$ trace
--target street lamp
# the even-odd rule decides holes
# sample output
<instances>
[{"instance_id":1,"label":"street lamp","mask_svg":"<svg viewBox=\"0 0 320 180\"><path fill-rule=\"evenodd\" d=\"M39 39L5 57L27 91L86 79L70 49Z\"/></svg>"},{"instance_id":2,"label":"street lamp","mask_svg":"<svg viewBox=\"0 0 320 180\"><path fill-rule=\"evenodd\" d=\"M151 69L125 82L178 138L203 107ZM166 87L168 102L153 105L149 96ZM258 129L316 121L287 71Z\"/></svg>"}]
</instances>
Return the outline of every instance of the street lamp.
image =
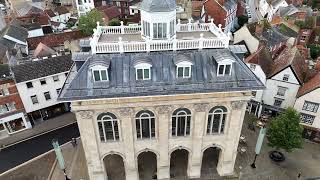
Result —
<instances>
[{"instance_id":1,"label":"street lamp","mask_svg":"<svg viewBox=\"0 0 320 180\"><path fill-rule=\"evenodd\" d=\"M69 178L68 177L66 173L65 163L61 150L60 146L57 139L53 139L52 142L52 144L54 148L57 160L59 164L60 169L64 171L63 172L65 176L66 180L72 180Z\"/></svg>"},{"instance_id":2,"label":"street lamp","mask_svg":"<svg viewBox=\"0 0 320 180\"><path fill-rule=\"evenodd\" d=\"M266 133L266 129L264 125L260 130L258 138L255 149L255 155L253 163L251 165L252 168L256 168L255 162L256 162L257 157L260 153L264 138L264 137Z\"/></svg>"}]
</instances>

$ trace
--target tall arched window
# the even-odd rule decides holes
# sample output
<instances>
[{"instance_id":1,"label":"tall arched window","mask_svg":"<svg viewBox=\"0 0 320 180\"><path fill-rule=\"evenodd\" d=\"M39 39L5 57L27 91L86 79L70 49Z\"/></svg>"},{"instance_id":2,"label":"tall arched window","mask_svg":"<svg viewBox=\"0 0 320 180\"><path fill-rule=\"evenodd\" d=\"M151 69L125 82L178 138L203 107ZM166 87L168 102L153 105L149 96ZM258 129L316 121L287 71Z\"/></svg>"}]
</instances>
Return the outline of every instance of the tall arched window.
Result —
<instances>
[{"instance_id":1,"label":"tall arched window","mask_svg":"<svg viewBox=\"0 0 320 180\"><path fill-rule=\"evenodd\" d=\"M151 138L155 137L155 120L154 113L148 110L142 110L136 114L136 126L137 138L140 139L147 138L151 139Z\"/></svg>"},{"instance_id":2,"label":"tall arched window","mask_svg":"<svg viewBox=\"0 0 320 180\"><path fill-rule=\"evenodd\" d=\"M115 141L119 140L119 134L118 121L115 115L111 113L107 112L109 113L103 113L99 115L97 119L99 131L100 139L105 142L108 141Z\"/></svg>"},{"instance_id":3,"label":"tall arched window","mask_svg":"<svg viewBox=\"0 0 320 180\"><path fill-rule=\"evenodd\" d=\"M226 108L222 106L218 106L213 108L209 111L207 127L207 134L223 133L224 131L225 122L227 117L227 110Z\"/></svg>"},{"instance_id":4,"label":"tall arched window","mask_svg":"<svg viewBox=\"0 0 320 180\"><path fill-rule=\"evenodd\" d=\"M185 136L190 135L191 114L190 110L185 108L181 108L174 111L172 117L172 136Z\"/></svg>"}]
</instances>

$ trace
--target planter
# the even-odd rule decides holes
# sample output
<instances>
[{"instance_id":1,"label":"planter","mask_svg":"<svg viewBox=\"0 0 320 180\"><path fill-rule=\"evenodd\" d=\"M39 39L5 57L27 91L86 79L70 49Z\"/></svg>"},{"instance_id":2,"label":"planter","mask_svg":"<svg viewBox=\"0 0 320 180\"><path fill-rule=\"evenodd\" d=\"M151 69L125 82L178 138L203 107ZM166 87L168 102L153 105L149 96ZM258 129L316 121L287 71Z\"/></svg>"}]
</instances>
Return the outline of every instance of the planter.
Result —
<instances>
[{"instance_id":1,"label":"planter","mask_svg":"<svg viewBox=\"0 0 320 180\"><path fill-rule=\"evenodd\" d=\"M270 159L271 159L275 162L281 162L285 160L285 158L284 154L278 151L271 151L269 154Z\"/></svg>"}]
</instances>

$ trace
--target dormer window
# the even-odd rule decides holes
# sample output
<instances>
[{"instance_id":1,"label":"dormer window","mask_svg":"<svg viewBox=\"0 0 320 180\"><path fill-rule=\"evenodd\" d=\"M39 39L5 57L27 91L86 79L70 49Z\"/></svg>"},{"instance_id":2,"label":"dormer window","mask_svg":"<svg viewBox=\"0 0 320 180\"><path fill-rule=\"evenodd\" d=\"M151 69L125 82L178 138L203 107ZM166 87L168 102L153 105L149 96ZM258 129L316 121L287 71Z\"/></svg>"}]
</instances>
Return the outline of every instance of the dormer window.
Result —
<instances>
[{"instance_id":1,"label":"dormer window","mask_svg":"<svg viewBox=\"0 0 320 180\"><path fill-rule=\"evenodd\" d=\"M136 71L136 80L150 80L151 78L151 69L152 65L151 64L151 60L149 59L138 59L134 62L134 66Z\"/></svg>"},{"instance_id":2,"label":"dormer window","mask_svg":"<svg viewBox=\"0 0 320 180\"><path fill-rule=\"evenodd\" d=\"M180 78L190 78L191 76L191 66L178 66L177 69L177 77Z\"/></svg>"},{"instance_id":3,"label":"dormer window","mask_svg":"<svg viewBox=\"0 0 320 180\"><path fill-rule=\"evenodd\" d=\"M94 69L92 70L94 79L95 82L104 81L108 81L108 73L107 69L96 69L94 70Z\"/></svg>"},{"instance_id":4,"label":"dormer window","mask_svg":"<svg viewBox=\"0 0 320 180\"><path fill-rule=\"evenodd\" d=\"M231 71L232 65L230 64L219 64L218 67L218 74L217 74L218 76L231 75Z\"/></svg>"},{"instance_id":5,"label":"dormer window","mask_svg":"<svg viewBox=\"0 0 320 180\"><path fill-rule=\"evenodd\" d=\"M193 64L193 63L189 55L182 54L178 54L173 60L176 66L176 77L179 78L190 78L191 76L191 67Z\"/></svg>"}]
</instances>

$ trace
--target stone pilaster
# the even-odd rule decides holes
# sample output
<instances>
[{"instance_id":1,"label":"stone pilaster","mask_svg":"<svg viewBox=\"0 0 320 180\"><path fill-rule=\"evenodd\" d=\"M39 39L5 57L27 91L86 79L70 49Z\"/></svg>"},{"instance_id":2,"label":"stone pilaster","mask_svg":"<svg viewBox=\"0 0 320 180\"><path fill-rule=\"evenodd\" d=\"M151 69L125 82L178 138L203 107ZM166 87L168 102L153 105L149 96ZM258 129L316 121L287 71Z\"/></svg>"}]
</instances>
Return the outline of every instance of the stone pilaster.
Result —
<instances>
[{"instance_id":1,"label":"stone pilaster","mask_svg":"<svg viewBox=\"0 0 320 180\"><path fill-rule=\"evenodd\" d=\"M236 158L237 152L237 148L239 141L240 134L245 112L245 108L246 102L244 101L232 101L234 102L231 102L232 111L231 109L230 119L228 120L232 121L229 123L227 141L226 139L224 151L218 165L217 170L220 176L232 175L234 172L234 166Z\"/></svg>"},{"instance_id":2,"label":"stone pilaster","mask_svg":"<svg viewBox=\"0 0 320 180\"><path fill-rule=\"evenodd\" d=\"M202 145L202 138L204 134L204 126L206 118L206 114L208 105L207 103L201 103L199 104L194 104L193 109L194 109L192 134L192 139L193 143L192 150L192 155L190 161L189 159L190 168L189 177L192 178L200 178L201 173L201 169Z\"/></svg>"},{"instance_id":3,"label":"stone pilaster","mask_svg":"<svg viewBox=\"0 0 320 180\"><path fill-rule=\"evenodd\" d=\"M93 111L79 111L75 112L77 119L78 125L80 132L81 138L85 153L87 164L89 176L90 180L104 180L106 179L105 174L103 168L102 162L99 157L100 157L97 140L95 132L95 126L93 123L95 122L93 118Z\"/></svg>"},{"instance_id":4,"label":"stone pilaster","mask_svg":"<svg viewBox=\"0 0 320 180\"><path fill-rule=\"evenodd\" d=\"M126 158L125 159L125 167L126 179L134 180L138 180L138 172L137 163L135 157L134 139L133 136L134 136L133 129L134 128L132 118L134 115L133 109L131 108L120 108L119 111L121 118L122 124L121 122L122 130L122 135L125 146L125 150L124 150Z\"/></svg>"},{"instance_id":5,"label":"stone pilaster","mask_svg":"<svg viewBox=\"0 0 320 180\"><path fill-rule=\"evenodd\" d=\"M160 157L157 163L158 175L157 173L158 179L169 179L170 177L170 163L169 146L168 148L169 142L168 143L169 137L170 130L169 132L170 126L169 128L170 114L172 110L172 106L167 106L163 105L165 106L157 106L156 109L158 112L158 118L157 118L159 122L159 137L158 135L159 141L159 147Z\"/></svg>"}]
</instances>

